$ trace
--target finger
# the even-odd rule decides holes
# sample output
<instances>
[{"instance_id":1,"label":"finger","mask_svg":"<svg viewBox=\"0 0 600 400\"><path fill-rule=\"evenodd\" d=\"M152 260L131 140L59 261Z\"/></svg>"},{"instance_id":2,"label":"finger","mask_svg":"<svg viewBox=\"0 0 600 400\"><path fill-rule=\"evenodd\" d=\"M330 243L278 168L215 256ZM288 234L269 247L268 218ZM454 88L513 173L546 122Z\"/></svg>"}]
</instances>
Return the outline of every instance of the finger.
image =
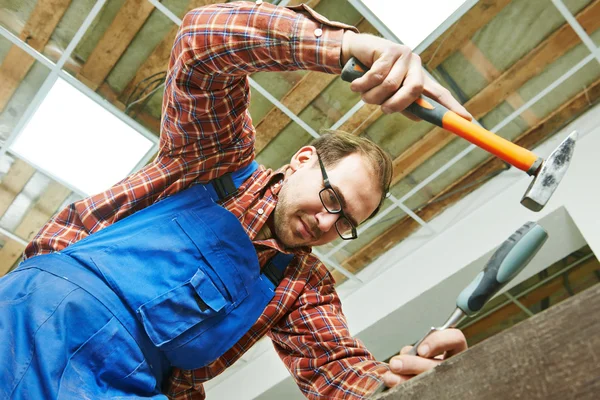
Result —
<instances>
[{"instance_id":1,"label":"finger","mask_svg":"<svg viewBox=\"0 0 600 400\"><path fill-rule=\"evenodd\" d=\"M382 104L398 92L402 85L408 72L410 60L407 56L400 56L395 61L380 84L374 87L362 95L362 100L369 104Z\"/></svg>"},{"instance_id":2,"label":"finger","mask_svg":"<svg viewBox=\"0 0 600 400\"><path fill-rule=\"evenodd\" d=\"M374 60L375 61L367 72L360 78L354 80L351 84L351 90L355 92L363 93L363 94L376 87L382 84L392 68L395 60L393 54L387 53Z\"/></svg>"},{"instance_id":3,"label":"finger","mask_svg":"<svg viewBox=\"0 0 600 400\"><path fill-rule=\"evenodd\" d=\"M384 113L401 112L418 98L422 93L424 85L424 72L422 68L420 58L415 55L411 55L407 73L401 88L381 106Z\"/></svg>"},{"instance_id":4,"label":"finger","mask_svg":"<svg viewBox=\"0 0 600 400\"><path fill-rule=\"evenodd\" d=\"M413 346L405 346L401 349L400 353L401 355L403 354L407 354L411 349L412 351Z\"/></svg>"},{"instance_id":5,"label":"finger","mask_svg":"<svg viewBox=\"0 0 600 400\"><path fill-rule=\"evenodd\" d=\"M434 100L443 105L450 110L469 120L473 119L472 115L455 99L449 91L438 83L432 80L429 76L425 76L423 93Z\"/></svg>"},{"instance_id":6,"label":"finger","mask_svg":"<svg viewBox=\"0 0 600 400\"><path fill-rule=\"evenodd\" d=\"M404 382L412 377L413 376L402 375L398 375L388 371L382 376L383 382L384 383L386 387L391 388L396 386Z\"/></svg>"},{"instance_id":7,"label":"finger","mask_svg":"<svg viewBox=\"0 0 600 400\"><path fill-rule=\"evenodd\" d=\"M467 349L467 343L464 334L458 329L448 329L440 331L435 331L425 339L418 349L418 354L423 357L427 357L431 358L436 356L445 354L445 358L451 357L453 355L461 352Z\"/></svg>"},{"instance_id":8,"label":"finger","mask_svg":"<svg viewBox=\"0 0 600 400\"><path fill-rule=\"evenodd\" d=\"M443 361L442 360L425 358L424 357L405 355L393 357L390 361L390 371L397 375L418 375L433 368Z\"/></svg>"}]
</instances>

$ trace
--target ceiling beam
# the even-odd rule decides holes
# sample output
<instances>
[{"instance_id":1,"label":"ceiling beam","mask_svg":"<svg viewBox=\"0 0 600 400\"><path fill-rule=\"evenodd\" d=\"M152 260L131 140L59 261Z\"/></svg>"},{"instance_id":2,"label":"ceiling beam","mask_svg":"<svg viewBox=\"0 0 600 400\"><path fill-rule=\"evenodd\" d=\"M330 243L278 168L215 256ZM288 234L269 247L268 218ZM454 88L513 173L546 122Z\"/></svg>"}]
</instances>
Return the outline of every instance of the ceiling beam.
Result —
<instances>
[{"instance_id":1,"label":"ceiling beam","mask_svg":"<svg viewBox=\"0 0 600 400\"><path fill-rule=\"evenodd\" d=\"M320 72L310 71L281 99L281 103L297 115L310 105L313 100L318 97L337 76L330 74ZM255 152L258 154L288 125L292 122L290 118L277 107L273 107L256 126L255 145Z\"/></svg>"},{"instance_id":2,"label":"ceiling beam","mask_svg":"<svg viewBox=\"0 0 600 400\"><path fill-rule=\"evenodd\" d=\"M470 112L477 118L487 114L529 80L540 73L549 65L558 59L581 42L579 38L568 23L565 23L527 54L481 91L470 99L465 105ZM577 14L576 18L588 34L595 32L600 26L600 0L595 0Z\"/></svg>"},{"instance_id":3,"label":"ceiling beam","mask_svg":"<svg viewBox=\"0 0 600 400\"><path fill-rule=\"evenodd\" d=\"M39 0L36 4L28 20L20 34L19 38L37 51L42 51L71 2L71 0ZM0 83L0 113L4 110L10 99L35 62L35 59L22 50L17 45L12 45L9 50L0 67Z\"/></svg>"},{"instance_id":4,"label":"ceiling beam","mask_svg":"<svg viewBox=\"0 0 600 400\"><path fill-rule=\"evenodd\" d=\"M15 159L8 172L2 179L0 183L0 216L3 216L6 211L7 210L35 172L35 168L24 161L20 159Z\"/></svg>"},{"instance_id":5,"label":"ceiling beam","mask_svg":"<svg viewBox=\"0 0 600 400\"><path fill-rule=\"evenodd\" d=\"M133 91L138 84L143 80L157 73L167 70L170 54L179 26L174 26L167 34L163 40L158 44L150 55L137 71L134 76L120 95L120 99L123 103ZM191 0L188 6L188 11L199 7L223 2L219 0Z\"/></svg>"},{"instance_id":6,"label":"ceiling beam","mask_svg":"<svg viewBox=\"0 0 600 400\"><path fill-rule=\"evenodd\" d=\"M485 79L488 84L494 81L502 74L483 53L471 40L467 40L464 46L459 50L463 55L481 75ZM506 97L506 102L515 109L517 109L524 105L525 103L521 96L515 91ZM533 126L539 122L539 119L531 109L526 109L520 116L529 126Z\"/></svg>"},{"instance_id":7,"label":"ceiling beam","mask_svg":"<svg viewBox=\"0 0 600 400\"><path fill-rule=\"evenodd\" d=\"M483 117L497 106L512 96L512 100L515 105L522 104L522 99L518 98L516 92L525 83L538 74L568 51L580 43L578 36L572 29L569 24L565 23L557 30L506 71L498 76L484 89L464 104L465 108L470 111L475 119ZM394 173L392 181L393 186L417 168L428 158L436 153L457 137L457 136L439 127L435 127L394 160ZM600 0L595 0L577 15L577 19L588 33L593 32L600 27ZM529 114L529 122L533 123L537 120L536 116Z\"/></svg>"},{"instance_id":8,"label":"ceiling beam","mask_svg":"<svg viewBox=\"0 0 600 400\"><path fill-rule=\"evenodd\" d=\"M15 229L14 234L19 237L30 240L57 210L64 202L72 191L56 182L51 182L47 188L41 196L27 213L17 228ZM2 276L11 270L16 261L20 258L24 249L23 245L13 240L8 240L0 250L0 276Z\"/></svg>"},{"instance_id":9,"label":"ceiling beam","mask_svg":"<svg viewBox=\"0 0 600 400\"><path fill-rule=\"evenodd\" d=\"M588 109L600 99L600 80L596 80L591 86L583 90L555 110L536 125L519 136L514 142L519 145L526 148L533 148L570 121ZM426 205L415 211L423 220L429 221L442 212L448 207L483 185L484 181L471 186L467 186L505 168L503 161L492 156L466 174L460 179L454 182L431 199ZM392 246L397 244L421 227L419 223L410 217L406 216L399 221L347 259L342 262L342 266L352 273L359 271ZM343 281L345 277L334 272L335 279L339 282Z\"/></svg>"},{"instance_id":10,"label":"ceiling beam","mask_svg":"<svg viewBox=\"0 0 600 400\"><path fill-rule=\"evenodd\" d=\"M337 78L337 75L328 74L319 72L311 71L304 76L281 100L281 103L294 113L298 114L311 104L326 89L329 84ZM258 155L292 120L277 107L273 107L256 125L256 135L255 150ZM367 20L363 19L357 26L360 32L366 33L377 34L375 29Z\"/></svg>"},{"instance_id":11,"label":"ceiling beam","mask_svg":"<svg viewBox=\"0 0 600 400\"><path fill-rule=\"evenodd\" d=\"M449 28L429 46L420 55L423 64L432 69L434 69L438 66L452 54L458 50L478 31L487 24L505 7L510 3L510 0L480 0L462 17Z\"/></svg>"},{"instance_id":12,"label":"ceiling beam","mask_svg":"<svg viewBox=\"0 0 600 400\"><path fill-rule=\"evenodd\" d=\"M102 37L86 61L77 77L80 80L93 90L95 91L105 79L123 54L154 9L154 6L146 0L126 0L111 24L104 33Z\"/></svg>"}]
</instances>

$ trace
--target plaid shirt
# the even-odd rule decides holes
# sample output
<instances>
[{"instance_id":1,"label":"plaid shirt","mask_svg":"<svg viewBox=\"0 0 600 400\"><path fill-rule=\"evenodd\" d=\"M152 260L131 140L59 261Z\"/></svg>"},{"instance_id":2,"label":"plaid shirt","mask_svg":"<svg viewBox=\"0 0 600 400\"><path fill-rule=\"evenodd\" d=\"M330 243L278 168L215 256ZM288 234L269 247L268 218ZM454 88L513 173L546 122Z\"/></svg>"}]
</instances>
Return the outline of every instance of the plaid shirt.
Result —
<instances>
[{"instance_id":1,"label":"plaid shirt","mask_svg":"<svg viewBox=\"0 0 600 400\"><path fill-rule=\"evenodd\" d=\"M254 129L248 110L250 92L247 75L257 71L310 70L339 74L341 42L344 29L355 29L343 24L331 22L305 6L293 7L296 11L271 5L241 2L213 5L193 10L185 16L173 48L166 81L159 153L155 161L104 192L69 205L50 220L26 248L25 257L57 251L145 207L198 183L204 183L248 164L254 159ZM203 383L218 375L237 360L264 335L270 336L281 358L307 398L357 399L368 395L378 386L381 374L387 370L386 364L375 361L360 341L351 337L332 278L324 265L307 248L293 249L295 256L273 299L253 326L238 343L210 365L193 371L173 370L167 389L170 397L177 399L204 399ZM262 167L240 187L236 194L224 201L222 205L237 216L255 246L261 266L277 252L290 252L274 239L254 240L274 209L286 166L275 172Z\"/></svg>"}]
</instances>

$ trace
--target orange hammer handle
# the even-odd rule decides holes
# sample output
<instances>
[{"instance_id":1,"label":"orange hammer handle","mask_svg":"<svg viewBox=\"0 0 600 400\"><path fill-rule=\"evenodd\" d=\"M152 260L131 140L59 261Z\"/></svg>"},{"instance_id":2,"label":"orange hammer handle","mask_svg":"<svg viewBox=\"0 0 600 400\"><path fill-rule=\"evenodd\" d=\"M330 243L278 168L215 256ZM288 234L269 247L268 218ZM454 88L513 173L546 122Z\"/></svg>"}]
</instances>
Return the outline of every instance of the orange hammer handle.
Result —
<instances>
[{"instance_id":1,"label":"orange hammer handle","mask_svg":"<svg viewBox=\"0 0 600 400\"><path fill-rule=\"evenodd\" d=\"M541 159L532 152L505 139L458 115L435 101L424 96L422 96L413 103L407 107L407 111L420 118L449 131L461 137L531 175L535 174L540 164ZM369 69L352 57L344 67L341 75L343 80L350 82L364 75Z\"/></svg>"},{"instance_id":2,"label":"orange hammer handle","mask_svg":"<svg viewBox=\"0 0 600 400\"><path fill-rule=\"evenodd\" d=\"M449 110L440 104L428 98L422 96L406 109L415 115L455 134L498 157L510 164L526 172L533 173L532 168L539 157L530 151L489 131Z\"/></svg>"}]
</instances>

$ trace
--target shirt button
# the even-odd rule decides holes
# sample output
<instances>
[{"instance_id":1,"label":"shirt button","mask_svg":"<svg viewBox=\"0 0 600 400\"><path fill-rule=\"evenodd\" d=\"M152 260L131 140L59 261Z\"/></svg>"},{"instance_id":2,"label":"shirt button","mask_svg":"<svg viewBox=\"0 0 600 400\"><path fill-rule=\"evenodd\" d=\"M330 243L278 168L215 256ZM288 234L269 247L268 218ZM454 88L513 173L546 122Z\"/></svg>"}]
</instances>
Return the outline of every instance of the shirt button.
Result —
<instances>
[{"instance_id":1,"label":"shirt button","mask_svg":"<svg viewBox=\"0 0 600 400\"><path fill-rule=\"evenodd\" d=\"M314 35L317 37L321 37L323 33L322 29L318 28L316 30L315 28Z\"/></svg>"},{"instance_id":2,"label":"shirt button","mask_svg":"<svg viewBox=\"0 0 600 400\"><path fill-rule=\"evenodd\" d=\"M263 2L263 0L256 0L255 4L260 6Z\"/></svg>"},{"instance_id":3,"label":"shirt button","mask_svg":"<svg viewBox=\"0 0 600 400\"><path fill-rule=\"evenodd\" d=\"M261 208L260 209L259 208L257 212L259 215L263 215L264 214L264 210Z\"/></svg>"}]
</instances>

